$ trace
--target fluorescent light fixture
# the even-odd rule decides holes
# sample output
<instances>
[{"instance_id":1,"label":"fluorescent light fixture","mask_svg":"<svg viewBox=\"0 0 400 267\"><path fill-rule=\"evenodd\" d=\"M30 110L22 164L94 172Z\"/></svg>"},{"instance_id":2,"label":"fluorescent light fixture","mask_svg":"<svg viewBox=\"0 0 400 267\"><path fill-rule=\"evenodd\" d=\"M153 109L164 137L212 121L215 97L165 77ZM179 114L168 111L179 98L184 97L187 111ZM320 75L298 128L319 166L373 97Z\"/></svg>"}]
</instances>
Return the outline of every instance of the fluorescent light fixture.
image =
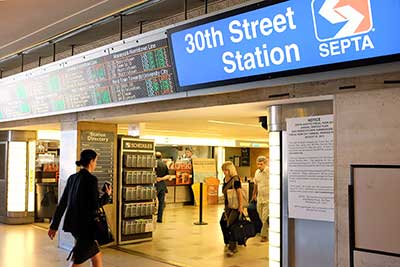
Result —
<instances>
[{"instance_id":1,"label":"fluorescent light fixture","mask_svg":"<svg viewBox=\"0 0 400 267\"><path fill-rule=\"evenodd\" d=\"M270 191L271 189L280 190L280 174L270 174L269 178L270 180L269 187L270 185Z\"/></svg>"},{"instance_id":2,"label":"fluorescent light fixture","mask_svg":"<svg viewBox=\"0 0 400 267\"><path fill-rule=\"evenodd\" d=\"M209 146L216 146L231 147L235 147L236 142L234 141L236 140L226 139L203 138L180 137L176 136L160 136L144 135L146 136L141 136L141 138L146 139L150 139L154 140L157 145L159 144L182 145L188 145Z\"/></svg>"},{"instance_id":3,"label":"fluorescent light fixture","mask_svg":"<svg viewBox=\"0 0 400 267\"><path fill-rule=\"evenodd\" d=\"M271 203L270 201L269 206L269 215L272 217L276 218L280 218L280 205L278 200L277 202L279 203Z\"/></svg>"},{"instance_id":4,"label":"fluorescent light fixture","mask_svg":"<svg viewBox=\"0 0 400 267\"><path fill-rule=\"evenodd\" d=\"M37 139L40 140L61 140L61 131L51 130L38 130L37 133Z\"/></svg>"},{"instance_id":5,"label":"fluorescent light fixture","mask_svg":"<svg viewBox=\"0 0 400 267\"><path fill-rule=\"evenodd\" d=\"M273 160L278 160L279 162L280 158L280 147L279 145L277 146L271 146L269 149L270 156L272 159Z\"/></svg>"},{"instance_id":6,"label":"fluorescent light fixture","mask_svg":"<svg viewBox=\"0 0 400 267\"><path fill-rule=\"evenodd\" d=\"M274 261L279 262L280 260L280 247L275 247L270 244L269 249L269 258L271 262L271 260Z\"/></svg>"},{"instance_id":7,"label":"fluorescent light fixture","mask_svg":"<svg viewBox=\"0 0 400 267\"><path fill-rule=\"evenodd\" d=\"M212 120L208 120L209 123L224 124L228 125L243 126L250 127L261 128L261 126L260 125L252 124L239 123L235 122L222 121Z\"/></svg>"},{"instance_id":8,"label":"fluorescent light fixture","mask_svg":"<svg viewBox=\"0 0 400 267\"><path fill-rule=\"evenodd\" d=\"M243 141L238 141L238 145L236 146L245 147L262 148L268 148L268 143L249 142L247 141L241 142Z\"/></svg>"},{"instance_id":9,"label":"fluorescent light fixture","mask_svg":"<svg viewBox=\"0 0 400 267\"><path fill-rule=\"evenodd\" d=\"M34 212L35 202L34 203L35 197L35 193L34 195L35 189L35 166L36 146L36 141L33 140L28 142L28 161L29 159L28 166L28 212Z\"/></svg>"},{"instance_id":10,"label":"fluorescent light fixture","mask_svg":"<svg viewBox=\"0 0 400 267\"><path fill-rule=\"evenodd\" d=\"M19 54L14 54L9 56L8 56L1 59L0 58L0 63L2 63L16 58L19 57Z\"/></svg>"},{"instance_id":11,"label":"fluorescent light fixture","mask_svg":"<svg viewBox=\"0 0 400 267\"><path fill-rule=\"evenodd\" d=\"M269 171L270 175L278 174L277 175L281 174L280 173L280 161L274 160L270 160L270 161L269 165L270 164L269 168L270 172Z\"/></svg>"},{"instance_id":12,"label":"fluorescent light fixture","mask_svg":"<svg viewBox=\"0 0 400 267\"><path fill-rule=\"evenodd\" d=\"M270 221L269 230L273 232L280 233L280 219L278 218L272 218L270 217L269 223Z\"/></svg>"},{"instance_id":13,"label":"fluorescent light fixture","mask_svg":"<svg viewBox=\"0 0 400 267\"><path fill-rule=\"evenodd\" d=\"M164 130L148 129L147 127L146 131L151 132L158 132L167 133L184 134L193 135L193 131L188 131L170 130ZM221 136L221 134L210 133L205 131L204 132L200 131L196 131L197 133L201 133L202 135L213 136Z\"/></svg>"},{"instance_id":14,"label":"fluorescent light fixture","mask_svg":"<svg viewBox=\"0 0 400 267\"><path fill-rule=\"evenodd\" d=\"M269 132L269 148L270 153L269 158L269 175L270 179L269 198L270 225L269 230L269 266L280 266L280 254L281 246L280 242L281 230L280 228L281 224L281 216L280 211L281 207L280 198L281 191L280 190L280 174L281 172L280 167L281 163L280 146L280 132Z\"/></svg>"},{"instance_id":15,"label":"fluorescent light fixture","mask_svg":"<svg viewBox=\"0 0 400 267\"><path fill-rule=\"evenodd\" d=\"M271 261L270 259L269 263L269 267L281 267L280 262L278 261Z\"/></svg>"},{"instance_id":16,"label":"fluorescent light fixture","mask_svg":"<svg viewBox=\"0 0 400 267\"><path fill-rule=\"evenodd\" d=\"M162 0L150 0L138 5L137 5L122 12L121 13L121 14L126 16L130 15L139 11L150 7L160 2L162 2Z\"/></svg>"},{"instance_id":17,"label":"fluorescent light fixture","mask_svg":"<svg viewBox=\"0 0 400 267\"><path fill-rule=\"evenodd\" d=\"M92 26L94 25L90 24L85 26L81 28L79 28L77 29L60 36L52 40L51 39L51 43L57 43L74 36L78 34L88 30L94 27Z\"/></svg>"},{"instance_id":18,"label":"fluorescent light fixture","mask_svg":"<svg viewBox=\"0 0 400 267\"><path fill-rule=\"evenodd\" d=\"M270 190L270 199L273 199L274 202L272 203L280 203L280 192L279 188L278 190L274 189L276 190Z\"/></svg>"},{"instance_id":19,"label":"fluorescent light fixture","mask_svg":"<svg viewBox=\"0 0 400 267\"><path fill-rule=\"evenodd\" d=\"M8 169L8 187L7 210L9 212L25 212L26 188L26 173L27 147L26 142L9 142L9 146Z\"/></svg>"},{"instance_id":20,"label":"fluorescent light fixture","mask_svg":"<svg viewBox=\"0 0 400 267\"><path fill-rule=\"evenodd\" d=\"M253 143L252 142L251 147L256 148L268 148L268 144L264 143Z\"/></svg>"},{"instance_id":21,"label":"fluorescent light fixture","mask_svg":"<svg viewBox=\"0 0 400 267\"><path fill-rule=\"evenodd\" d=\"M119 17L117 16L111 15L113 16L110 16L95 22L91 24L93 28L94 27L95 27L103 25L111 22L117 19Z\"/></svg>"},{"instance_id":22,"label":"fluorescent light fixture","mask_svg":"<svg viewBox=\"0 0 400 267\"><path fill-rule=\"evenodd\" d=\"M22 52L25 54L28 54L34 51L45 47L51 44L49 43L51 42L44 42L44 43L37 45L28 49Z\"/></svg>"},{"instance_id":23,"label":"fluorescent light fixture","mask_svg":"<svg viewBox=\"0 0 400 267\"><path fill-rule=\"evenodd\" d=\"M280 245L280 234L275 232L271 232L270 230L269 235L269 242L272 246L279 247Z\"/></svg>"},{"instance_id":24,"label":"fluorescent light fixture","mask_svg":"<svg viewBox=\"0 0 400 267\"><path fill-rule=\"evenodd\" d=\"M269 143L270 147L275 146L280 146L280 137L279 132L269 132Z\"/></svg>"}]
</instances>

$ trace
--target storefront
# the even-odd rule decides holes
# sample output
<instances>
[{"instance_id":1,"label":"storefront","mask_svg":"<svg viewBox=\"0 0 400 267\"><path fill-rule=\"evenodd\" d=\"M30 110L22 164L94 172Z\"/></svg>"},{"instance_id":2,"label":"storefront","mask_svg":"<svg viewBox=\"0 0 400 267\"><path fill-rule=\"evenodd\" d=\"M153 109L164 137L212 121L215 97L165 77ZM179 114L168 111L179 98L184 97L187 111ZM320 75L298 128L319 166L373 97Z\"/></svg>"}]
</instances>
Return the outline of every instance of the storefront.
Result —
<instances>
[{"instance_id":1,"label":"storefront","mask_svg":"<svg viewBox=\"0 0 400 267\"><path fill-rule=\"evenodd\" d=\"M2 80L0 85L10 92L17 104L2 103L0 127L4 129L56 123L60 130L60 169L59 192L64 188L67 177L76 170L74 164L78 152L85 147L104 146L109 156L102 170L108 170L102 181L111 180L115 189L113 198L117 200L121 198L121 188L117 181L118 173L118 132L156 141L153 150L159 149L182 170L170 186L173 196L169 196L168 202L189 202L188 187L197 177L190 174L182 152L185 148L197 144L185 142L161 142L156 138L173 139L180 133L180 137L203 138L209 144L199 146L198 153L205 158L215 158L218 169L222 159L234 161L244 179L251 177L254 172L252 165L258 152L252 145L240 145L240 142L249 144L268 143L270 165L270 223L269 266L310 266L317 261L319 266L347 266L350 261L348 254L347 183L349 164L378 162L384 164L399 162L399 154L391 149L384 160L371 152L364 155L356 136L381 152L379 145L369 144L376 141L383 142L386 147L397 146L392 129L400 124L397 120L373 118L380 121L378 130L372 128L360 114L382 114L391 119L398 110L398 85L400 78L398 35L395 28L399 6L394 2L365 1L363 23L355 29L346 27L331 29L323 17L335 16L331 20L334 25L348 21L328 13L330 7L320 1L312 1L312 5L294 0L274 4L260 3L181 25L171 25L166 34L164 29L128 39L63 60L35 70ZM325 149L329 154L320 156L328 160L310 169L323 184L318 187L302 186L303 193L313 191L306 202L320 205L310 206L315 213L311 215L295 207L303 205L305 199L295 198L299 187L290 186L293 176L298 178L308 170L302 169L292 161L306 162L311 159L290 154L296 145L303 146L298 153L315 149ZM108 209L114 233L121 230L116 201ZM221 121L236 124L235 128L221 133L212 127L211 121ZM45 93L39 97L42 105L28 97L39 84L46 84ZM268 130L239 124L257 125L261 116L268 116ZM60 246L69 247L72 243L68 236L61 234ZM302 131L314 126L319 130L303 136ZM187 131L168 128L169 122L174 128L181 124ZM376 260L375 253L365 253L357 257L365 256ZM318 147L299 138L305 136L316 143ZM312 195L323 188L328 195ZM131 130L135 124L138 130L135 135ZM346 155L351 146L356 152ZM75 90L71 98L66 92L71 90ZM218 138L209 136L213 134L221 134ZM328 124L328 131L320 130ZM354 137L346 135L349 129ZM141 129L140 123L148 125ZM220 143L211 144L217 139Z\"/></svg>"}]
</instances>

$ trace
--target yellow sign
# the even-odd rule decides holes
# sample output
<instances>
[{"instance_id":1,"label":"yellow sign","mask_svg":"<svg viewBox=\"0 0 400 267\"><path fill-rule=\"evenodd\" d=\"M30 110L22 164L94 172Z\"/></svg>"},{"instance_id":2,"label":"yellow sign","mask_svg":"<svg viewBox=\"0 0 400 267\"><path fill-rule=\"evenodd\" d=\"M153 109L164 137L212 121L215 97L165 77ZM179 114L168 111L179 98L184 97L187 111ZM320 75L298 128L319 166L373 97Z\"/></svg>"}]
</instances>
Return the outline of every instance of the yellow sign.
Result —
<instances>
[{"instance_id":1,"label":"yellow sign","mask_svg":"<svg viewBox=\"0 0 400 267\"><path fill-rule=\"evenodd\" d=\"M192 158L193 169L194 177L194 182L205 182L205 179L209 177L217 177L216 170L216 163L215 159L201 158Z\"/></svg>"}]
</instances>

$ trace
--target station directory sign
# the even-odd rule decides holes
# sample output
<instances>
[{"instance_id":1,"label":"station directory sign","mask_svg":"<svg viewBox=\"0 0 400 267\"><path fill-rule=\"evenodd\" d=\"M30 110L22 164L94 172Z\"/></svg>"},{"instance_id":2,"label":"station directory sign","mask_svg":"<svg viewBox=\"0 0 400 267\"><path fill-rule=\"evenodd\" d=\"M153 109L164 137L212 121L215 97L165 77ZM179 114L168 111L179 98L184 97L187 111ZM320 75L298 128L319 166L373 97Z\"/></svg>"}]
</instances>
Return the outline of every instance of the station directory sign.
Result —
<instances>
[{"instance_id":1,"label":"station directory sign","mask_svg":"<svg viewBox=\"0 0 400 267\"><path fill-rule=\"evenodd\" d=\"M257 80L314 72L399 60L400 48L400 36L397 29L400 24L400 0L292 0L282 1L272 0L259 3L174 28L168 31L168 35L180 91Z\"/></svg>"}]
</instances>

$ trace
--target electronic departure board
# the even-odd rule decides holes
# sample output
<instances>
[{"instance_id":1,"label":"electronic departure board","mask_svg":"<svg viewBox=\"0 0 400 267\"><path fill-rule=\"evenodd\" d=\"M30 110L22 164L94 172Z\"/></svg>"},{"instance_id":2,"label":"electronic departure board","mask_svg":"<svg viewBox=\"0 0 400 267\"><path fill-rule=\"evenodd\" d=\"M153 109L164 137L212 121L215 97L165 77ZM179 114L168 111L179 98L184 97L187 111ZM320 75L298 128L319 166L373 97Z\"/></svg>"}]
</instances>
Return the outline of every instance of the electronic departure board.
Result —
<instances>
[{"instance_id":1,"label":"electronic departure board","mask_svg":"<svg viewBox=\"0 0 400 267\"><path fill-rule=\"evenodd\" d=\"M111 49L105 55L71 66L64 67L56 70L25 78L18 81L0 83L1 90L0 105L0 121L13 118L71 112L77 109L121 102L147 97L171 94L175 92L175 85L168 48L167 39L162 39L148 44L131 48L113 53Z\"/></svg>"}]
</instances>

